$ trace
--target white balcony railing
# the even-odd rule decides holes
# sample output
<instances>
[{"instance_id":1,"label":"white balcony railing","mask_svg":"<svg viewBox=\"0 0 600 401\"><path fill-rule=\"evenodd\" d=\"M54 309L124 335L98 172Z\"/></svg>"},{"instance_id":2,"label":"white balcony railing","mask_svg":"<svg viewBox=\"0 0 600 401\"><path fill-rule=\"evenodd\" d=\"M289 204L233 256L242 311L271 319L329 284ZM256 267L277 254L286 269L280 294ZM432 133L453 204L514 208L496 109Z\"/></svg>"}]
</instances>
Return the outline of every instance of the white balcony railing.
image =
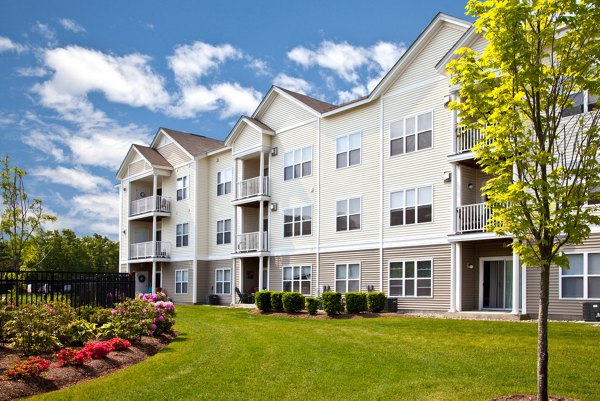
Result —
<instances>
[{"instance_id":1,"label":"white balcony railing","mask_svg":"<svg viewBox=\"0 0 600 401\"><path fill-rule=\"evenodd\" d=\"M268 177L258 177L254 177L246 180L240 181L237 184L237 193L236 200L262 195L269 196L269 181Z\"/></svg>"},{"instance_id":2,"label":"white balcony railing","mask_svg":"<svg viewBox=\"0 0 600 401\"><path fill-rule=\"evenodd\" d=\"M150 241L146 242L130 244L129 255L129 259L161 258L169 258L171 245L169 242L156 241L156 242Z\"/></svg>"},{"instance_id":3,"label":"white balcony railing","mask_svg":"<svg viewBox=\"0 0 600 401\"><path fill-rule=\"evenodd\" d=\"M479 129L476 129L464 127L456 127L456 137L457 135L456 146L457 146L456 153L471 152L473 147L483 138L483 135Z\"/></svg>"},{"instance_id":4,"label":"white balcony railing","mask_svg":"<svg viewBox=\"0 0 600 401\"><path fill-rule=\"evenodd\" d=\"M263 241L262 248L260 245L259 232L246 233L237 235L236 244L237 252L268 251L268 235L267 231L263 231Z\"/></svg>"},{"instance_id":5,"label":"white balcony railing","mask_svg":"<svg viewBox=\"0 0 600 401\"><path fill-rule=\"evenodd\" d=\"M170 198L161 196L152 196L143 198L130 202L130 216L133 216L146 213L153 212L161 212L170 213L171 209L170 207L171 205Z\"/></svg>"},{"instance_id":6,"label":"white balcony railing","mask_svg":"<svg viewBox=\"0 0 600 401\"><path fill-rule=\"evenodd\" d=\"M486 232L486 227L491 216L491 209L484 203L466 205L457 207L457 229L458 233L475 232Z\"/></svg>"}]
</instances>

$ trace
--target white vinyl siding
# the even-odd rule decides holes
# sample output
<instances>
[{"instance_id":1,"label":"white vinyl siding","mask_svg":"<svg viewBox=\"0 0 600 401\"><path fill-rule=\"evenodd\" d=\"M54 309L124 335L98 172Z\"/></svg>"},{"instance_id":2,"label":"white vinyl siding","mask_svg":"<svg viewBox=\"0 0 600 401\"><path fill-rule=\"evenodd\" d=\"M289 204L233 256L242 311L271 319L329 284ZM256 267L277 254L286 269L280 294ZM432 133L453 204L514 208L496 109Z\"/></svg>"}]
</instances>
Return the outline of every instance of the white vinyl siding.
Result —
<instances>
[{"instance_id":1,"label":"white vinyl siding","mask_svg":"<svg viewBox=\"0 0 600 401\"><path fill-rule=\"evenodd\" d=\"M215 282L215 290L216 294L231 294L231 269L216 269Z\"/></svg>"},{"instance_id":2,"label":"white vinyl siding","mask_svg":"<svg viewBox=\"0 0 600 401\"><path fill-rule=\"evenodd\" d=\"M410 261L394 261L389 263L389 297L432 297L433 275L433 264L431 260L412 260Z\"/></svg>"},{"instance_id":3,"label":"white vinyl siding","mask_svg":"<svg viewBox=\"0 0 600 401\"><path fill-rule=\"evenodd\" d=\"M282 285L283 292L299 292L305 295L311 295L311 284L312 270L311 266L283 266Z\"/></svg>"},{"instance_id":4,"label":"white vinyl siding","mask_svg":"<svg viewBox=\"0 0 600 401\"><path fill-rule=\"evenodd\" d=\"M187 294L188 292L188 270L175 270L175 293L178 294Z\"/></svg>"},{"instance_id":5,"label":"white vinyl siding","mask_svg":"<svg viewBox=\"0 0 600 401\"><path fill-rule=\"evenodd\" d=\"M579 254L572 254L568 255L569 261L569 269L560 269L560 299L600 299L600 253L581 253Z\"/></svg>"},{"instance_id":6,"label":"white vinyl siding","mask_svg":"<svg viewBox=\"0 0 600 401\"><path fill-rule=\"evenodd\" d=\"M335 269L335 291L343 293L350 292L356 292L360 291L360 263L347 263L345 264L336 264Z\"/></svg>"}]
</instances>

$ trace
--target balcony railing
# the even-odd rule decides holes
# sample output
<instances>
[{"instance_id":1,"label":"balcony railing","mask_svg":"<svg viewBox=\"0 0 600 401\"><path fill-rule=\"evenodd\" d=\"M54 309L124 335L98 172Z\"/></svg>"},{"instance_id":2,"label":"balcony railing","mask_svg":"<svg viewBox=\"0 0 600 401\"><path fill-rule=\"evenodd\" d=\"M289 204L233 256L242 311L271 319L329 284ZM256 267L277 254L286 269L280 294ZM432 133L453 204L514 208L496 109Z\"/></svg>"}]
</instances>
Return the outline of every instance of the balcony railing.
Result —
<instances>
[{"instance_id":1,"label":"balcony railing","mask_svg":"<svg viewBox=\"0 0 600 401\"><path fill-rule=\"evenodd\" d=\"M146 242L130 244L130 248L129 259L163 258L170 258L170 253L171 245L169 242L155 241L157 242L150 241Z\"/></svg>"},{"instance_id":2,"label":"balcony railing","mask_svg":"<svg viewBox=\"0 0 600 401\"><path fill-rule=\"evenodd\" d=\"M491 216L491 208L484 203L480 203L476 204L466 205L457 207L457 229L458 233L475 232L485 232Z\"/></svg>"},{"instance_id":3,"label":"balcony railing","mask_svg":"<svg viewBox=\"0 0 600 401\"><path fill-rule=\"evenodd\" d=\"M261 177L259 176L244 180L237 183L237 200L248 198L250 197L263 195L268 196L269 194L269 181L268 177Z\"/></svg>"},{"instance_id":4,"label":"balcony railing","mask_svg":"<svg viewBox=\"0 0 600 401\"><path fill-rule=\"evenodd\" d=\"M456 153L471 152L473 147L483 138L483 135L479 129L475 129L466 127L456 127L456 134L457 138L456 145L457 146Z\"/></svg>"},{"instance_id":5,"label":"balcony railing","mask_svg":"<svg viewBox=\"0 0 600 401\"><path fill-rule=\"evenodd\" d=\"M130 202L130 216L133 216L151 212L159 212L170 213L171 209L170 207L171 205L170 198L161 196L152 196L143 198Z\"/></svg>"},{"instance_id":6,"label":"balcony railing","mask_svg":"<svg viewBox=\"0 0 600 401\"><path fill-rule=\"evenodd\" d=\"M259 232L246 233L237 235L237 248L236 246L237 252L268 251L268 235L267 231L263 231L263 243L261 247L260 245Z\"/></svg>"}]
</instances>

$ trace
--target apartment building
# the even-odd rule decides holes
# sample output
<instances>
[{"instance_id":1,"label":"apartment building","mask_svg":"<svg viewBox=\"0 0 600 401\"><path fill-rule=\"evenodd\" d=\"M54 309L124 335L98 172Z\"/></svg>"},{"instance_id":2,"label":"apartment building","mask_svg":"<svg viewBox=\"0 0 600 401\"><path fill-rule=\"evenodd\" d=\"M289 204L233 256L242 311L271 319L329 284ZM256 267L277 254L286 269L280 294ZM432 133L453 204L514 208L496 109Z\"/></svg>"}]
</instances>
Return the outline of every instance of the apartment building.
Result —
<instances>
[{"instance_id":1,"label":"apartment building","mask_svg":"<svg viewBox=\"0 0 600 401\"><path fill-rule=\"evenodd\" d=\"M481 134L457 127L457 114L446 107L458 89L450 87L444 68L458 46L481 49L486 45L466 21L439 13L368 96L337 106L273 85L251 117L242 115L224 142L160 127L150 146L132 145L117 175L120 182L120 270L137 274L138 292L161 286L177 303L205 303L209 295L218 294L221 305L237 302L236 288L243 294L263 289L294 291L318 297L323 291L382 291L396 300L400 311L491 311L515 315L536 315L538 291L535 269L523 269L509 246L511 240L485 231L488 215L481 188L488 178L474 161L471 149ZM552 270L550 314L553 318L582 318L582 301L600 298L600 236L597 229L584 245L571 248L571 271Z\"/></svg>"}]
</instances>

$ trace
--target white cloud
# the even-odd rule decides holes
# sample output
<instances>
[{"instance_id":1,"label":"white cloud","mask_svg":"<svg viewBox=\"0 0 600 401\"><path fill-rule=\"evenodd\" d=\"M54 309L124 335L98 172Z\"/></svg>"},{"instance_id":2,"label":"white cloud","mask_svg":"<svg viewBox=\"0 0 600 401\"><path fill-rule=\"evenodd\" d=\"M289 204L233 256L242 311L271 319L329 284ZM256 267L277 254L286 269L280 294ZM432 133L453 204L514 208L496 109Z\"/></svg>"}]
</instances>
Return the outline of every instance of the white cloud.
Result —
<instances>
[{"instance_id":1,"label":"white cloud","mask_svg":"<svg viewBox=\"0 0 600 401\"><path fill-rule=\"evenodd\" d=\"M26 50L26 47L20 44L14 42L10 39L6 37L0 36L0 53L11 51L16 51L14 52L20 53Z\"/></svg>"},{"instance_id":2,"label":"white cloud","mask_svg":"<svg viewBox=\"0 0 600 401\"><path fill-rule=\"evenodd\" d=\"M311 50L304 47L297 47L291 50L287 57L305 67L315 66L314 65L334 71L338 76L347 81L352 82L357 81L358 77L356 69L368 62L369 53L364 48L357 46L353 46L345 42L337 43L330 41L323 41L316 50Z\"/></svg>"},{"instance_id":3,"label":"white cloud","mask_svg":"<svg viewBox=\"0 0 600 401\"><path fill-rule=\"evenodd\" d=\"M47 75L48 71L43 68L39 67L23 67L17 69L17 74L24 77L43 77Z\"/></svg>"},{"instance_id":4,"label":"white cloud","mask_svg":"<svg viewBox=\"0 0 600 401\"><path fill-rule=\"evenodd\" d=\"M69 202L69 208L67 212L63 214L57 213L45 206L46 211L58 217L57 221L46 224L46 229L71 229L77 232L90 233L96 233L118 239L118 219L119 207L118 194L114 190L110 192L102 194L82 194L74 196Z\"/></svg>"},{"instance_id":5,"label":"white cloud","mask_svg":"<svg viewBox=\"0 0 600 401\"><path fill-rule=\"evenodd\" d=\"M302 78L292 77L284 73L280 73L274 78L273 84L298 93L307 94L313 90L313 86L308 82Z\"/></svg>"},{"instance_id":6,"label":"white cloud","mask_svg":"<svg viewBox=\"0 0 600 401\"><path fill-rule=\"evenodd\" d=\"M259 76L269 76L270 72L266 61L258 59L253 58L249 58L248 62L247 67L253 70Z\"/></svg>"},{"instance_id":7,"label":"white cloud","mask_svg":"<svg viewBox=\"0 0 600 401\"><path fill-rule=\"evenodd\" d=\"M168 57L169 66L173 71L178 82L182 85L189 85L196 82L197 79L205 75L210 71L217 68L221 64L229 59L238 59L242 57L243 53L231 45L227 44L216 46L206 43L197 41L190 45L181 45L176 48L173 55Z\"/></svg>"},{"instance_id":8,"label":"white cloud","mask_svg":"<svg viewBox=\"0 0 600 401\"><path fill-rule=\"evenodd\" d=\"M74 33L81 33L86 31L84 27L79 24L75 21L71 19L65 18L61 18L63 19L59 19L59 22L62 27L66 30L70 31Z\"/></svg>"},{"instance_id":9,"label":"white cloud","mask_svg":"<svg viewBox=\"0 0 600 401\"><path fill-rule=\"evenodd\" d=\"M52 183L70 186L85 192L94 192L111 188L112 186L110 181L102 177L94 175L80 168L69 168L62 166L56 167L41 167L31 171L32 176L40 177Z\"/></svg>"},{"instance_id":10,"label":"white cloud","mask_svg":"<svg viewBox=\"0 0 600 401\"><path fill-rule=\"evenodd\" d=\"M38 22L33 26L32 30L38 33L48 40L50 44L55 42L56 35L55 31L46 24L45 24Z\"/></svg>"},{"instance_id":11,"label":"white cloud","mask_svg":"<svg viewBox=\"0 0 600 401\"><path fill-rule=\"evenodd\" d=\"M46 50L43 58L46 67L54 72L51 79L34 86L34 91L39 94L43 105L54 109L62 113L80 113L93 114L93 107L87 99L87 94L91 92L102 92L109 101L126 104L137 107L142 106L155 110L169 103L170 97L163 87L163 79L153 71L149 65L150 57L136 53L119 57L97 51L76 46L69 47Z\"/></svg>"},{"instance_id":12,"label":"white cloud","mask_svg":"<svg viewBox=\"0 0 600 401\"><path fill-rule=\"evenodd\" d=\"M373 46L369 48L370 57L373 61L377 63L380 68L385 71L389 70L395 64L406 49L405 45L403 43L395 44L397 43L384 42L380 41Z\"/></svg>"},{"instance_id":13,"label":"white cloud","mask_svg":"<svg viewBox=\"0 0 600 401\"><path fill-rule=\"evenodd\" d=\"M345 103L367 95L368 93L367 88L363 85L358 85L347 91L338 91L338 103Z\"/></svg>"}]
</instances>

